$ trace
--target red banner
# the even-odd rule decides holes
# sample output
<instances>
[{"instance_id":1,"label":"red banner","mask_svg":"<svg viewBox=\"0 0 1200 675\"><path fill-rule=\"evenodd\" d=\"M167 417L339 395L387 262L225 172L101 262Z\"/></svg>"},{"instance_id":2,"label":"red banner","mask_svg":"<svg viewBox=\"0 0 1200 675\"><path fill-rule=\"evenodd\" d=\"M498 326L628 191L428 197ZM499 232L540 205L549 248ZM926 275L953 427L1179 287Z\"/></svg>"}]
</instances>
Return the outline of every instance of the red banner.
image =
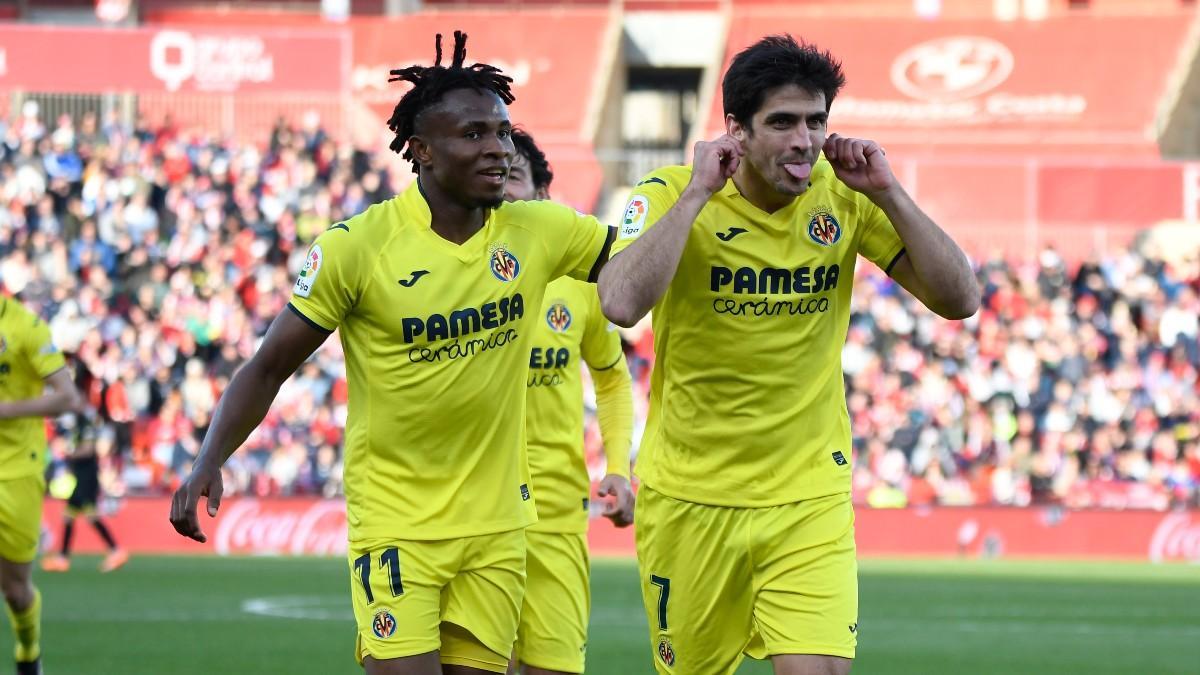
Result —
<instances>
[{"instance_id":1,"label":"red banner","mask_svg":"<svg viewBox=\"0 0 1200 675\"><path fill-rule=\"evenodd\" d=\"M611 17L608 8L590 9L489 12L475 11L428 12L387 19L356 20L349 23L353 37L352 91L386 121L403 92L402 84L388 83L390 70L413 64L433 64L435 34L443 33L444 65L451 59L454 31L460 30L468 34L467 63L483 62L495 65L515 80L512 85L516 100L509 110L514 122L527 125L540 142L576 144L592 140L583 138L584 126L601 72L605 32Z\"/></svg>"},{"instance_id":2,"label":"red banner","mask_svg":"<svg viewBox=\"0 0 1200 675\"><path fill-rule=\"evenodd\" d=\"M906 154L951 152L1054 155L1080 152L1127 158L1130 154L1157 155L1152 129L1171 76L1183 56L1184 40L1195 13L1118 16L1091 14L1059 16L1037 21L891 18L887 20L834 18L774 9L767 11L740 10L730 26L727 59L763 36L787 31L829 50L844 63L848 85L834 103L830 123L831 130L873 138L894 149L904 145ZM714 131L723 128L719 91L708 128ZM1103 76L1080 77L1081 69Z\"/></svg>"},{"instance_id":3,"label":"red banner","mask_svg":"<svg viewBox=\"0 0 1200 675\"><path fill-rule=\"evenodd\" d=\"M1112 162L1088 160L930 159L911 160L899 152L891 157L895 172L925 210L967 249L983 254L995 248L1013 255L1030 255L1045 244L1054 244L1069 259L1076 260L1095 252L1129 244L1138 232L1167 220L1194 220L1200 210L1200 165L1151 161Z\"/></svg>"},{"instance_id":4,"label":"red banner","mask_svg":"<svg viewBox=\"0 0 1200 675\"><path fill-rule=\"evenodd\" d=\"M444 63L451 59L454 30L468 33L467 63L484 62L498 67L514 80L512 88L517 100L510 106L510 118L533 134L556 172L551 196L588 212L594 207L602 175L594 157L589 119L605 92L599 86L608 69L617 65L604 62L604 55L612 51L607 39L620 34L608 31L614 15L607 7L494 12L476 10L426 12L388 19L364 19L348 22L353 36L352 92L376 115L381 130L405 90L399 83L388 84L389 70L413 64L433 64L435 34L443 33Z\"/></svg>"},{"instance_id":5,"label":"red banner","mask_svg":"<svg viewBox=\"0 0 1200 675\"><path fill-rule=\"evenodd\" d=\"M1200 512L1068 510L1057 508L982 508L857 509L856 528L859 553L865 556L967 556L1094 558L1113 558L1200 563ZM221 555L344 555L346 551L346 513L342 500L294 499L227 499L215 520L201 514L202 528L208 536L207 544L196 543L176 535L167 520L170 504L167 498L125 499L119 511L107 518L120 545L135 553L215 553ZM588 543L594 555L633 555L633 528L617 529L605 519L592 520ZM50 529L47 548L57 547L63 503L47 501L45 519ZM89 527L76 527L76 551L101 552L102 544Z\"/></svg>"},{"instance_id":6,"label":"red banner","mask_svg":"<svg viewBox=\"0 0 1200 675\"><path fill-rule=\"evenodd\" d=\"M0 89L47 92L90 93L113 91L188 93L319 93L337 95L348 85L349 60L348 37L343 31L314 29L260 30L219 27L111 29L49 26L0 25Z\"/></svg>"},{"instance_id":7,"label":"red banner","mask_svg":"<svg viewBox=\"0 0 1200 675\"><path fill-rule=\"evenodd\" d=\"M576 6L569 9L541 8L490 10L434 10L394 17L352 17L343 24L351 37L349 85L360 114L348 128L357 142L372 143L387 133L386 122L406 88L401 83L388 83L390 70L414 64L433 65L435 33L443 33L443 65L451 60L454 32L460 30L468 34L467 64L481 62L495 65L514 80L512 87L516 100L509 110L512 120L533 134L556 172L551 197L591 213L595 206L603 174L593 152L592 121L606 92L601 85L611 70L619 65L615 58L620 34L618 16L607 6ZM236 19L241 25L288 26L318 25L312 14L239 12ZM165 27L209 23L209 11L155 9L148 12L147 21Z\"/></svg>"}]
</instances>

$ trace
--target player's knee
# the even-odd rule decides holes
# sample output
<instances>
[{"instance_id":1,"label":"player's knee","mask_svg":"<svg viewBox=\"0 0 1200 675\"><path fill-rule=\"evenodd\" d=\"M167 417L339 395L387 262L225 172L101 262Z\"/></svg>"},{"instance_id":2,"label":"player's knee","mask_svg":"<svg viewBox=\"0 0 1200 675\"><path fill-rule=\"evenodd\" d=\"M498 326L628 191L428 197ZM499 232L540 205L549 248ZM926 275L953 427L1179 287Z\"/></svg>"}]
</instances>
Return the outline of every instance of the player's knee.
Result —
<instances>
[{"instance_id":1,"label":"player's knee","mask_svg":"<svg viewBox=\"0 0 1200 675\"><path fill-rule=\"evenodd\" d=\"M7 575L0 583L6 604L15 611L19 612L24 610L33 602L34 592L31 580L26 578L14 578Z\"/></svg>"},{"instance_id":2,"label":"player's knee","mask_svg":"<svg viewBox=\"0 0 1200 675\"><path fill-rule=\"evenodd\" d=\"M789 654L772 657L775 675L849 675L853 663L853 659L831 656Z\"/></svg>"}]
</instances>

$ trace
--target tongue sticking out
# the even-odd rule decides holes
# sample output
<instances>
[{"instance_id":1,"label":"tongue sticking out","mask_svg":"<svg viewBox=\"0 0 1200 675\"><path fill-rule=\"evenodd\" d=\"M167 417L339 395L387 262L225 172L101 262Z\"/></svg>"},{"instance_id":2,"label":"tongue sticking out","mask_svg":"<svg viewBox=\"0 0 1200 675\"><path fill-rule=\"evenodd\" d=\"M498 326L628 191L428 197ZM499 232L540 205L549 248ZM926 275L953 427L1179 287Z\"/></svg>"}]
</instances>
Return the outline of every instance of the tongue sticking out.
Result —
<instances>
[{"instance_id":1,"label":"tongue sticking out","mask_svg":"<svg viewBox=\"0 0 1200 675\"><path fill-rule=\"evenodd\" d=\"M787 172L794 178L799 181L803 181L808 179L811 173L812 167L810 163L789 163L784 165Z\"/></svg>"}]
</instances>

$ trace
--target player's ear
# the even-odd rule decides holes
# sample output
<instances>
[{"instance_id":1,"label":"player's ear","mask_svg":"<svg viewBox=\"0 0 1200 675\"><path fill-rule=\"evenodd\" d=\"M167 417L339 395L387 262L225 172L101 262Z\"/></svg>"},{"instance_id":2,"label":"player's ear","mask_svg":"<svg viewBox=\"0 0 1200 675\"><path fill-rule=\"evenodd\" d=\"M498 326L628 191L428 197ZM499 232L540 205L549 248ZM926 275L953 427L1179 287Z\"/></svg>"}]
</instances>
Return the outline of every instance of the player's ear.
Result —
<instances>
[{"instance_id":1,"label":"player's ear","mask_svg":"<svg viewBox=\"0 0 1200 675\"><path fill-rule=\"evenodd\" d=\"M413 135L407 140L408 147L412 154L414 159L419 166L425 166L432 162L432 154L430 145L417 135Z\"/></svg>"},{"instance_id":2,"label":"player's ear","mask_svg":"<svg viewBox=\"0 0 1200 675\"><path fill-rule=\"evenodd\" d=\"M744 143L746 140L748 129L731 114L727 114L725 120L726 128L729 135L739 141Z\"/></svg>"},{"instance_id":3,"label":"player's ear","mask_svg":"<svg viewBox=\"0 0 1200 675\"><path fill-rule=\"evenodd\" d=\"M547 187L538 187L535 192L535 198L538 200L549 200L549 195Z\"/></svg>"}]
</instances>

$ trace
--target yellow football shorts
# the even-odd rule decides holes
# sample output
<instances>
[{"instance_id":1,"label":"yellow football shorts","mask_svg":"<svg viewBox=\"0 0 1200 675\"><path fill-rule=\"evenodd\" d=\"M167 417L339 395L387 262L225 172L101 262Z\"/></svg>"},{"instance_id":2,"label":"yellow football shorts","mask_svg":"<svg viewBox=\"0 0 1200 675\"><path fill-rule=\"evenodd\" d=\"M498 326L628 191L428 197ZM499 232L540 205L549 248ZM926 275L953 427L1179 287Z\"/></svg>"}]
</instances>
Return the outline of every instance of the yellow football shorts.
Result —
<instances>
[{"instance_id":1,"label":"yellow football shorts","mask_svg":"<svg viewBox=\"0 0 1200 675\"><path fill-rule=\"evenodd\" d=\"M44 481L41 475L35 474L13 479L0 480L0 558L16 563L27 563L33 561L37 556L41 527L44 487Z\"/></svg>"},{"instance_id":2,"label":"yellow football shorts","mask_svg":"<svg viewBox=\"0 0 1200 675\"><path fill-rule=\"evenodd\" d=\"M779 654L815 654L853 658L856 646L858 599L853 507L848 493L766 508L735 508L711 506L676 500L643 486L636 499L636 538L640 575L657 673L691 675L732 675L745 655L760 659Z\"/></svg>"},{"instance_id":3,"label":"yellow football shorts","mask_svg":"<svg viewBox=\"0 0 1200 675\"><path fill-rule=\"evenodd\" d=\"M427 541L352 542L348 553L352 602L357 624L356 657L360 664L367 655L379 660L406 657L439 650L442 664L460 665L497 673L505 673L515 640L525 585L525 530L520 530L458 539Z\"/></svg>"},{"instance_id":4,"label":"yellow football shorts","mask_svg":"<svg viewBox=\"0 0 1200 675\"><path fill-rule=\"evenodd\" d=\"M518 661L532 667L567 673L584 673L588 617L590 612L589 561L586 534L550 533L527 531L527 582L515 654Z\"/></svg>"}]
</instances>

